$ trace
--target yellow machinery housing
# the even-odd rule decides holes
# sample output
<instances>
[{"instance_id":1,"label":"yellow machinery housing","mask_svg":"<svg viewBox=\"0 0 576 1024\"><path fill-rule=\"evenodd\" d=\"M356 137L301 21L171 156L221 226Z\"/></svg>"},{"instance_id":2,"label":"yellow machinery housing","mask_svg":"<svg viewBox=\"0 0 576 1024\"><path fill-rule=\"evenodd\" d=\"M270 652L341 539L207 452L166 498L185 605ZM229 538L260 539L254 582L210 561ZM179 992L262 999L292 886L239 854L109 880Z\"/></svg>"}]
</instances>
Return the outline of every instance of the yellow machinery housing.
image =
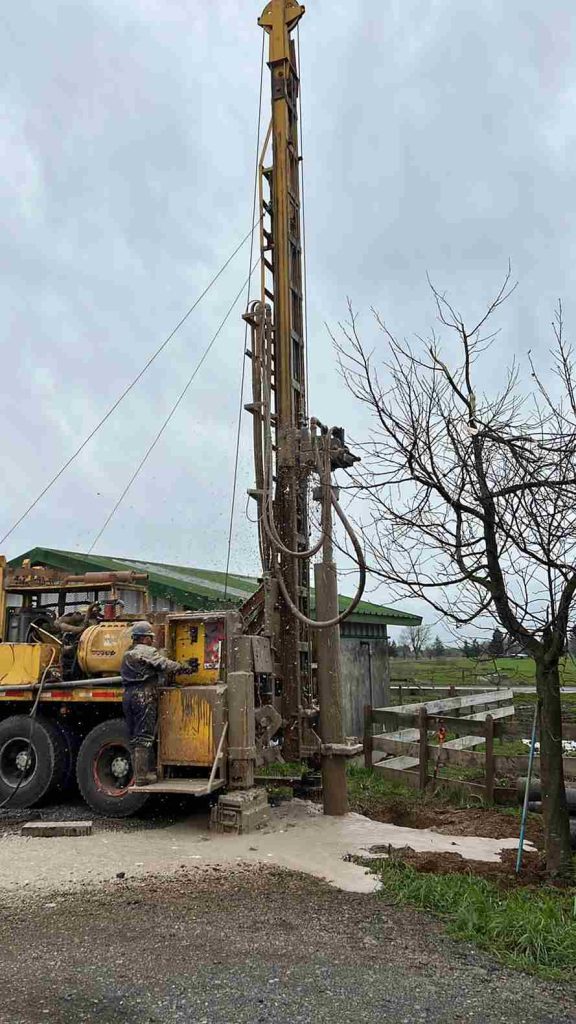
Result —
<instances>
[{"instance_id":1,"label":"yellow machinery housing","mask_svg":"<svg viewBox=\"0 0 576 1024\"><path fill-rule=\"evenodd\" d=\"M165 626L165 650L170 659L191 664L192 673L175 676L176 685L162 688L159 699L159 728L158 767L161 780L175 766L206 768L213 765L225 725L226 674L225 657L227 623L225 613L185 613L167 615ZM87 677L119 675L124 654L131 644L130 622L112 621L99 623L87 628L82 635L78 647L78 664Z\"/></svg>"},{"instance_id":2,"label":"yellow machinery housing","mask_svg":"<svg viewBox=\"0 0 576 1024\"><path fill-rule=\"evenodd\" d=\"M55 659L55 649L49 644L4 643L0 645L0 686L12 686L38 683L46 670Z\"/></svg>"},{"instance_id":3,"label":"yellow machinery housing","mask_svg":"<svg viewBox=\"0 0 576 1024\"><path fill-rule=\"evenodd\" d=\"M224 613L185 613L167 616L166 625L166 646L169 656L180 662L188 661L193 669L191 674L176 677L179 685L213 685L221 679L222 659L226 636L226 622Z\"/></svg>"},{"instance_id":4,"label":"yellow machinery housing","mask_svg":"<svg viewBox=\"0 0 576 1024\"><path fill-rule=\"evenodd\" d=\"M161 778L171 766L203 767L212 766L218 768L224 765L223 755L216 765L219 750L223 754L226 731L226 656L228 624L236 621L237 615L228 616L224 613L204 613L198 614L186 612L168 615L165 624L165 645L169 657L181 662L188 662L192 669L191 674L175 676L177 686L164 688L160 693L159 713L158 773Z\"/></svg>"}]
</instances>

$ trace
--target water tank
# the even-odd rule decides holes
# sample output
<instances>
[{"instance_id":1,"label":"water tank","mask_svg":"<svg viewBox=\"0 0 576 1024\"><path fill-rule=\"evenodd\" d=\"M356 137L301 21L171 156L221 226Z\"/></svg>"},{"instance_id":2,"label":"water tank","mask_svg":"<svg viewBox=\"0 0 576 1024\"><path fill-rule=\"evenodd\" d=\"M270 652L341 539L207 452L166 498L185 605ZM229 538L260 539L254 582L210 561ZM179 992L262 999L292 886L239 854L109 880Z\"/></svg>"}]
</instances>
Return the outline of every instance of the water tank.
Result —
<instances>
[{"instance_id":1,"label":"water tank","mask_svg":"<svg viewBox=\"0 0 576 1024\"><path fill-rule=\"evenodd\" d=\"M83 672L89 677L107 674L119 675L123 656L131 645L131 629L132 623L108 621L89 626L81 636L78 647L78 662Z\"/></svg>"}]
</instances>

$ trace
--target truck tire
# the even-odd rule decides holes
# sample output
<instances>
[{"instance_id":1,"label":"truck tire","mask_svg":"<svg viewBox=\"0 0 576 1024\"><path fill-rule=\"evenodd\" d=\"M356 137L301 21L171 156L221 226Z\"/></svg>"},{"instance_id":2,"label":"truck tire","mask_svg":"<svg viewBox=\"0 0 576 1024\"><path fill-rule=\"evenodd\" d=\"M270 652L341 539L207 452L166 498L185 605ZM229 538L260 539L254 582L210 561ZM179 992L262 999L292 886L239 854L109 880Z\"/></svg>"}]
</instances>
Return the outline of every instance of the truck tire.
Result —
<instances>
[{"instance_id":1,"label":"truck tire","mask_svg":"<svg viewBox=\"0 0 576 1024\"><path fill-rule=\"evenodd\" d=\"M92 729L85 738L78 753L76 773L79 789L86 803L96 812L102 815L112 817L127 817L138 812L147 801L149 795L129 787L133 777L133 773L127 729L123 719L113 719L101 723Z\"/></svg>"},{"instance_id":2,"label":"truck tire","mask_svg":"<svg viewBox=\"0 0 576 1024\"><path fill-rule=\"evenodd\" d=\"M8 806L22 808L33 807L61 786L66 772L66 754L60 733L52 722L40 716L34 719L23 715L17 715L0 722L0 803L6 801Z\"/></svg>"}]
</instances>

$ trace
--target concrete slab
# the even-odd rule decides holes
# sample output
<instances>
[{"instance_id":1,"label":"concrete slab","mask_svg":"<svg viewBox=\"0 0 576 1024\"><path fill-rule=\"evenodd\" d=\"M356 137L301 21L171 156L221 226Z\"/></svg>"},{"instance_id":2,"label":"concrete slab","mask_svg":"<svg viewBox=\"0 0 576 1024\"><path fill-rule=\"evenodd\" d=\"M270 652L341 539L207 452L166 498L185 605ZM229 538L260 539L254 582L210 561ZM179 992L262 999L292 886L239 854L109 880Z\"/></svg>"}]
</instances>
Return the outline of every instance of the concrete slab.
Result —
<instances>
[{"instance_id":1,"label":"concrete slab","mask_svg":"<svg viewBox=\"0 0 576 1024\"><path fill-rule=\"evenodd\" d=\"M93 821L60 821L56 822L44 821L35 821L23 825L21 831L23 837L37 837L41 838L58 837L87 836L92 834L93 826Z\"/></svg>"}]
</instances>

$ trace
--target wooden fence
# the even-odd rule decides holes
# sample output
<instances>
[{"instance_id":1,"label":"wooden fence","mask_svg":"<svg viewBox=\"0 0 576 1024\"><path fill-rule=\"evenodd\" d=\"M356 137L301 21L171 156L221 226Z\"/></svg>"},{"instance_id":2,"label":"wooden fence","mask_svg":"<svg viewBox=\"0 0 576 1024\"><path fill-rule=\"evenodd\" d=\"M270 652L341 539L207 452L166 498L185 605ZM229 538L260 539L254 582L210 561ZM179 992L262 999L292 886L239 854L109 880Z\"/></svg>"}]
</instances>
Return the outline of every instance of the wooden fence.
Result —
<instances>
[{"instance_id":1,"label":"wooden fence","mask_svg":"<svg viewBox=\"0 0 576 1024\"><path fill-rule=\"evenodd\" d=\"M494 739L511 731L505 720L514 717L513 694L509 688L495 691L453 697L421 703L379 708L365 707L364 753L365 766L372 767L388 779L396 779L423 791L432 780L437 787L461 790L477 795L489 803L506 803L515 801L515 788L496 785L496 780L510 770L509 759L494 755ZM439 776L438 771L445 766L476 767L484 776L483 783ZM375 754L395 755L385 760L375 760ZM374 726L384 726L388 731L374 734ZM471 748L482 745L486 746L483 753L474 752ZM455 739L443 739L445 733L455 735ZM430 733L435 733L436 743L430 743Z\"/></svg>"}]
</instances>

